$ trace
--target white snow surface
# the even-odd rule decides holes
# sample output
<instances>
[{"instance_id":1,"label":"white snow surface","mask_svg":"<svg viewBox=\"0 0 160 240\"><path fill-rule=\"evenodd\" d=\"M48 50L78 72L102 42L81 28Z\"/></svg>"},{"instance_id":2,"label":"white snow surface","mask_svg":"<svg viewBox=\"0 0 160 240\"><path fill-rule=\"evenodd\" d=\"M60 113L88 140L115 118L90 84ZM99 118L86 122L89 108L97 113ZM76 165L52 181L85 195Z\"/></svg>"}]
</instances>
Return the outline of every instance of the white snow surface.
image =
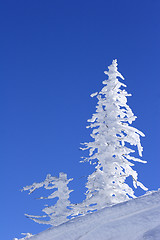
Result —
<instances>
[{"instance_id":1,"label":"white snow surface","mask_svg":"<svg viewBox=\"0 0 160 240\"><path fill-rule=\"evenodd\" d=\"M30 238L30 240L160 240L160 190L154 192L150 192L141 197L134 199L109 207L103 209L85 216L75 218L75 219L68 222L60 225L56 227L52 227Z\"/></svg>"}]
</instances>

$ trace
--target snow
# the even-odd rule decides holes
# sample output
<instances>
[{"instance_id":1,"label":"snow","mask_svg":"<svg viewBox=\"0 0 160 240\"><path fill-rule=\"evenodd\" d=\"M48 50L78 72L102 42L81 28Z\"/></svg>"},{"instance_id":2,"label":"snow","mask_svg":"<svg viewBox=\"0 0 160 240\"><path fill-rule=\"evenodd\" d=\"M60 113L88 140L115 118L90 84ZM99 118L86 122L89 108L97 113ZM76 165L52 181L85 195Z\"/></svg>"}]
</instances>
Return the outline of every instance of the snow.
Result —
<instances>
[{"instance_id":1,"label":"snow","mask_svg":"<svg viewBox=\"0 0 160 240\"><path fill-rule=\"evenodd\" d=\"M31 237L30 240L82 240L99 240L147 240L160 240L160 189L158 192L152 192L148 193L141 197L134 199L109 207L103 209L85 216L78 217L66 223L60 225L56 227L52 227L47 230L40 233Z\"/></svg>"},{"instance_id":2,"label":"snow","mask_svg":"<svg viewBox=\"0 0 160 240\"><path fill-rule=\"evenodd\" d=\"M137 146L139 156L142 157L143 148L140 142L140 136L145 136L142 132L131 126L132 122L137 118L127 104L127 97L132 95L120 87L126 87L126 85L120 82L118 78L125 79L118 71L117 64L117 60L113 60L112 64L108 67L109 71L104 71L109 78L103 82L104 85L101 91L91 94L91 97L96 96L98 100L96 108L96 111L88 121L90 125L86 128L93 128L91 135L93 141L83 143L82 150L89 150L89 156L84 158L83 162L89 162L95 166L94 172L88 176L86 186L86 199L80 203L76 204L72 204L69 199L70 190L67 185L72 179L67 179L66 173L60 173L58 178L47 175L46 179L40 183L33 183L32 185L24 187L23 190L28 191L30 195L38 188L42 187L54 191L47 197L40 197L40 199L48 199L59 198L54 206L47 206L42 210L47 215L41 216L26 215L36 222L44 224L49 224L53 226L47 230L34 236L29 233L21 240L31 239L32 240L86 240L90 239L94 240L129 240L160 239L160 191L154 192L148 192L144 196L137 198L134 194L134 190L126 183L126 179L131 176L133 180L133 185L135 188L140 187L145 191L149 190L138 180L138 175L136 171L132 169L134 162L146 163L146 161L133 156L134 151L131 146ZM50 217L50 220L45 221L44 217ZM43 220L39 220L42 216Z\"/></svg>"}]
</instances>

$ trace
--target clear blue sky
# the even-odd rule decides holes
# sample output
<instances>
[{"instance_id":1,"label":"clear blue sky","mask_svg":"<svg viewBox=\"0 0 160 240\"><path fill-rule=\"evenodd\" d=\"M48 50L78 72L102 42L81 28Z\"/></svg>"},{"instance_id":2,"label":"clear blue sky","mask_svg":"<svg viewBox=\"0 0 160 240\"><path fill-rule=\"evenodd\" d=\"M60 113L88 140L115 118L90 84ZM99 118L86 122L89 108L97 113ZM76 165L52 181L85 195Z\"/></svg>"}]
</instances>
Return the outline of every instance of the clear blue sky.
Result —
<instances>
[{"instance_id":1,"label":"clear blue sky","mask_svg":"<svg viewBox=\"0 0 160 240\"><path fill-rule=\"evenodd\" d=\"M0 2L0 106L1 116L0 121L1 143L0 153L1 165L1 231L1 239L9 240L23 232L37 233L48 227L38 225L25 217L23 213L41 214L40 209L45 205L43 201L33 199L40 194L28 196L26 192L20 193L21 188L34 182L42 181L48 172L55 176L61 171L65 172L76 180L70 186L76 190L71 197L74 202L83 200L85 176L93 170L88 164L79 164L80 158L84 153L79 150L80 142L90 141L89 132L85 127L88 119L95 111L96 100L89 97L90 94L102 88L102 82L105 78L103 72L111 63L113 59L118 58L119 70L124 76L128 92L134 94L129 99L128 103L138 118L133 125L145 133L146 137L141 140L144 150L143 159L148 161L147 165L137 163L135 167L139 174L139 179L151 190L159 188L159 173L160 165L159 161L160 111L160 82L159 78L160 54L160 0L129 1L119 0L80 1L66 0L26 0L5 0ZM138 190L137 195L144 194Z\"/></svg>"}]
</instances>

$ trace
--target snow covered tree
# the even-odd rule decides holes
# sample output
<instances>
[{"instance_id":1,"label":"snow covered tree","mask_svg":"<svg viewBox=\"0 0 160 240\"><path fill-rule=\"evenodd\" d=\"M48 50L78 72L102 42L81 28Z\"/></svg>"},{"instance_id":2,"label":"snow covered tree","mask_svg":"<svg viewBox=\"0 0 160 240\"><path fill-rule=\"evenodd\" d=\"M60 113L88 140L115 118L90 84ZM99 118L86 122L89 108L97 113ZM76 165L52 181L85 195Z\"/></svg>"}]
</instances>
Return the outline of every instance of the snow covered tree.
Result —
<instances>
[{"instance_id":1,"label":"snow covered tree","mask_svg":"<svg viewBox=\"0 0 160 240\"><path fill-rule=\"evenodd\" d=\"M54 190L49 196L45 197L41 197L38 199L49 199L58 198L58 199L55 205L45 207L42 211L47 215L40 216L36 216L25 214L28 217L38 223L45 224L47 224L55 226L59 225L69 220L68 217L70 213L71 204L69 200L69 195L72 191L73 190L69 190L68 186L67 186L69 182L73 180L74 179L67 179L67 175L63 173L59 173L59 178L55 177L52 177L49 173L46 178L43 182L39 183L33 183L32 185L24 187L21 191L29 191L29 194L33 193L36 189L43 187L46 189L50 190ZM43 217L43 220L38 219ZM49 216L49 220L45 220L48 219Z\"/></svg>"},{"instance_id":2,"label":"snow covered tree","mask_svg":"<svg viewBox=\"0 0 160 240\"><path fill-rule=\"evenodd\" d=\"M133 180L133 184L135 188L140 187L145 191L148 189L136 179L138 175L136 171L132 169L133 162L147 163L138 158L136 158L131 154L135 151L127 145L132 145L137 146L140 157L142 156L142 151L143 149L140 142L140 136L144 136L143 133L130 125L136 118L127 103L127 96L132 96L123 89L126 85L118 80L118 77L124 80L123 76L117 71L117 60L113 60L112 65L108 66L109 71L104 72L109 78L102 83L105 85L99 93L97 92L91 95L91 97L97 96L98 101L96 109L96 113L93 114L92 118L87 121L91 123L88 127L93 128L91 136L94 140L94 141L88 143L84 143L85 147L81 149L84 150L89 149L89 157L85 158L84 161L88 161L93 164L95 164L95 171L88 177L86 199L84 202L87 208L91 210L100 209L105 206L114 204L128 200L130 197L133 198L135 197L133 189L126 183L127 177L131 176Z\"/></svg>"}]
</instances>

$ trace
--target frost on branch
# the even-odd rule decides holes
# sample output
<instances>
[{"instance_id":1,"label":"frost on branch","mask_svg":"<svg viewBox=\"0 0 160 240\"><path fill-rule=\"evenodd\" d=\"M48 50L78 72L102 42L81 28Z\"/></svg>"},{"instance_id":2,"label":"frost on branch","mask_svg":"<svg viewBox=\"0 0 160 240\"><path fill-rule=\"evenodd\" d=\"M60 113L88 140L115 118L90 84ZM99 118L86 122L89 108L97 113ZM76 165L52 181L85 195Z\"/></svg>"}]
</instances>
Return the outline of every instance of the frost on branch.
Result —
<instances>
[{"instance_id":1,"label":"frost on branch","mask_svg":"<svg viewBox=\"0 0 160 240\"><path fill-rule=\"evenodd\" d=\"M20 233L26 237L24 237L19 239L17 238L12 239L14 240L25 240L29 239L33 236L35 236L30 233Z\"/></svg>"},{"instance_id":2,"label":"frost on branch","mask_svg":"<svg viewBox=\"0 0 160 240\"><path fill-rule=\"evenodd\" d=\"M67 186L70 181L72 181L72 179L67 179L67 175L63 173L59 173L59 178L55 177L52 177L49 173L46 178L43 182L39 183L33 183L32 185L24 187L21 191L29 191L29 194L33 193L36 189L43 187L49 190L54 190L51 194L44 198L45 197L41 197L38 199L49 199L58 198L58 199L55 205L46 207L42 210L45 214L46 215L40 216L35 216L26 214L26 216L38 223L45 224L53 225L56 226L69 220L68 217L70 213L71 204L69 200L69 195L72 191L73 190L69 190L68 186ZM49 221L48 219L49 216Z\"/></svg>"},{"instance_id":3,"label":"frost on branch","mask_svg":"<svg viewBox=\"0 0 160 240\"><path fill-rule=\"evenodd\" d=\"M93 141L88 143L84 143L84 148L80 148L83 150L89 149L89 156L83 160L95 164L95 171L88 177L86 197L85 203L94 209L99 209L105 206L125 201L135 197L133 189L126 183L127 177L131 176L133 180L133 185L135 188L140 187L146 191L147 189L143 184L138 181L138 175L136 171L132 169L134 162L147 163L139 158L135 158L132 154L134 150L128 146L128 142L132 146L137 146L139 155L141 158L143 149L140 142L140 136L145 136L142 132L131 126L132 123L136 118L127 103L127 97L132 95L128 94L123 88L127 86L118 80L118 77L124 80L124 77L117 71L117 60L113 60L112 65L108 67L109 71L103 72L109 76L107 80L103 81L104 86L100 92L91 95L91 97L97 96L98 102L96 108L96 113L93 114L92 118L87 121L91 124L86 128L93 128L91 135Z\"/></svg>"}]
</instances>

